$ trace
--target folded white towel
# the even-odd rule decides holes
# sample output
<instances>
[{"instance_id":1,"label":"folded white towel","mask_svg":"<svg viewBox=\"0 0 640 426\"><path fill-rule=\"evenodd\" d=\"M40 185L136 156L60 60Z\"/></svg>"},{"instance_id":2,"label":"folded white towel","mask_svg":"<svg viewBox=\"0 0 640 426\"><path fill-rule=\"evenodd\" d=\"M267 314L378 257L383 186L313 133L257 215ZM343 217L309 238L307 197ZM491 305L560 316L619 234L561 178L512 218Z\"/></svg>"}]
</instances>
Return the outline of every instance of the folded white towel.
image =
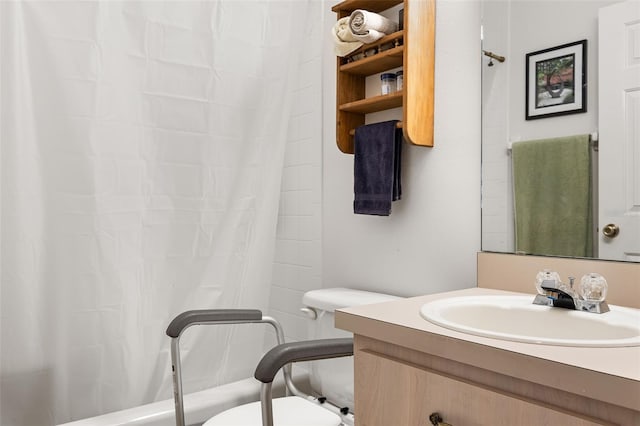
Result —
<instances>
[{"instance_id":1,"label":"folded white towel","mask_svg":"<svg viewBox=\"0 0 640 426\"><path fill-rule=\"evenodd\" d=\"M352 12L349 18L349 27L353 33L354 37L366 43L371 43L386 35L397 31L398 25L393 21L381 15L364 10L359 9Z\"/></svg>"},{"instance_id":2,"label":"folded white towel","mask_svg":"<svg viewBox=\"0 0 640 426\"><path fill-rule=\"evenodd\" d=\"M385 36L386 34L382 32L375 30L372 29L367 31L365 34L359 35L361 34L354 34L354 37L358 40L365 44L367 44L372 43Z\"/></svg>"},{"instance_id":3,"label":"folded white towel","mask_svg":"<svg viewBox=\"0 0 640 426\"><path fill-rule=\"evenodd\" d=\"M337 56L343 57L354 51L363 45L363 41L357 40L349 27L349 17L345 17L338 20L332 29L332 33L334 41L334 51Z\"/></svg>"}]
</instances>

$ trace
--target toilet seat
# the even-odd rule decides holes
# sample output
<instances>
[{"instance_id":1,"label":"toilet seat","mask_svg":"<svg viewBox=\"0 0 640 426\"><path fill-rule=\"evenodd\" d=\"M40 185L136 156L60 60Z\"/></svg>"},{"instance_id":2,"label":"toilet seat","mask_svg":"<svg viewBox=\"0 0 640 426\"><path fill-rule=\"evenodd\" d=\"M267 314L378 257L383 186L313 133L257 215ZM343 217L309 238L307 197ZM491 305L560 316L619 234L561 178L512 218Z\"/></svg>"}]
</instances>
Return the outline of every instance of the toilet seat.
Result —
<instances>
[{"instance_id":1,"label":"toilet seat","mask_svg":"<svg viewBox=\"0 0 640 426\"><path fill-rule=\"evenodd\" d=\"M342 423L340 416L322 407L318 404L297 396L288 396L290 397L276 398L272 400L274 419L274 424L278 426L300 426L303 418L305 426L340 426ZM203 426L258 426L262 425L261 418L261 403L258 401L251 403L242 405L223 412L205 422Z\"/></svg>"},{"instance_id":2,"label":"toilet seat","mask_svg":"<svg viewBox=\"0 0 640 426\"><path fill-rule=\"evenodd\" d=\"M208 420L204 426L260 426L264 425L275 426L341 426L354 424L353 413L347 408L352 406L353 377L351 360L339 368L333 361L337 358L353 356L353 338L343 331L336 330L333 319L335 310L345 306L388 301L397 297L341 288L308 291L303 298L307 312L314 321L309 340L285 343L282 327L275 318L263 315L258 309L199 309L182 312L173 319L165 332L171 339L171 352L176 424L186 426L183 399L179 340L183 331L192 325L238 324L270 324L275 330L277 344L262 357L253 376L261 382L260 395L265 407L260 401L229 409ZM316 395L323 395L328 399L321 405L317 400L296 387L293 382L290 369L283 369L284 381L289 394L298 396L272 399L272 385L276 375L285 366L297 362L334 360L312 365L309 385ZM323 379L314 381L314 376Z\"/></svg>"}]
</instances>

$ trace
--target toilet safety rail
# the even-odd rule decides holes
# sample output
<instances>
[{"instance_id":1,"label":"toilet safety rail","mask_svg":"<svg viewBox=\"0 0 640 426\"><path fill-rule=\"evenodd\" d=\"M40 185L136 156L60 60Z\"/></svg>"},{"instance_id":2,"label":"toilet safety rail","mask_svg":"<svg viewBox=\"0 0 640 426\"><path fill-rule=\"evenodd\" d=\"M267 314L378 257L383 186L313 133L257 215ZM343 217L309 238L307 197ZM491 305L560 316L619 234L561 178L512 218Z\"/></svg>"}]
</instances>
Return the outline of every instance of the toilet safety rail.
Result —
<instances>
[{"instance_id":1,"label":"toilet safety rail","mask_svg":"<svg viewBox=\"0 0 640 426\"><path fill-rule=\"evenodd\" d=\"M291 362L308 361L353 355L353 338L322 339L288 343L284 344L284 333L282 327L273 317L263 316L261 310L249 309L207 309L205 310L192 310L181 313L172 320L165 333L171 338L172 375L173 380L176 426L185 426L183 395L179 343L180 336L189 327L195 325L220 324L265 323L274 327L276 334L277 345L263 356L255 371L254 377L262 382L260 394L263 426L273 426L272 393L272 383L278 371L282 368L287 391L296 396L305 398L309 396L296 388L291 377Z\"/></svg>"},{"instance_id":2,"label":"toilet safety rail","mask_svg":"<svg viewBox=\"0 0 640 426\"><path fill-rule=\"evenodd\" d=\"M353 355L353 338L333 338L294 342L277 345L264 355L256 368L254 377L261 382L261 392L262 426L274 426L272 404L272 383L278 371L283 367L290 366L292 362L310 361L348 356ZM329 405L329 401L323 403ZM342 410L342 414L348 413Z\"/></svg>"}]
</instances>

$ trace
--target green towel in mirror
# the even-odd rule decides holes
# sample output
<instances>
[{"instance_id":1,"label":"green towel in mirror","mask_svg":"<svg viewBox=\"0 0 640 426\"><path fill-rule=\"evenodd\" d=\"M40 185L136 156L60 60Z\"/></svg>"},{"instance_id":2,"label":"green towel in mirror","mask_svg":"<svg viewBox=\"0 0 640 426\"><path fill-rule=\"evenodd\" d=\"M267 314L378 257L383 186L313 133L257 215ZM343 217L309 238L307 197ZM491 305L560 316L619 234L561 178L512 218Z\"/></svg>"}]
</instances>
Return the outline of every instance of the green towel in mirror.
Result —
<instances>
[{"instance_id":1,"label":"green towel in mirror","mask_svg":"<svg viewBox=\"0 0 640 426\"><path fill-rule=\"evenodd\" d=\"M514 196L516 252L520 253L565 256L589 257L593 256L593 226L590 135L573 136L518 142L513 144L512 153Z\"/></svg>"}]
</instances>

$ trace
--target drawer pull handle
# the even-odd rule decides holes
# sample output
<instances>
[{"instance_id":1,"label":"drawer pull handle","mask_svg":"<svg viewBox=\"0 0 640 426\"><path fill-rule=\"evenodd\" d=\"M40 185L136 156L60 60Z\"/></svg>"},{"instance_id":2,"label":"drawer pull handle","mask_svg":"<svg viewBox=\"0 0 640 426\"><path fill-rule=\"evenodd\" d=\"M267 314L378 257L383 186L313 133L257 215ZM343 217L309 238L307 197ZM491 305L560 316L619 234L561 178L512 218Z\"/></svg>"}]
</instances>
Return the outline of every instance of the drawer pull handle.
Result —
<instances>
[{"instance_id":1,"label":"drawer pull handle","mask_svg":"<svg viewBox=\"0 0 640 426\"><path fill-rule=\"evenodd\" d=\"M435 412L429 416L429 419L432 425L437 426L453 426L449 424L444 422L443 419L439 413Z\"/></svg>"}]
</instances>

